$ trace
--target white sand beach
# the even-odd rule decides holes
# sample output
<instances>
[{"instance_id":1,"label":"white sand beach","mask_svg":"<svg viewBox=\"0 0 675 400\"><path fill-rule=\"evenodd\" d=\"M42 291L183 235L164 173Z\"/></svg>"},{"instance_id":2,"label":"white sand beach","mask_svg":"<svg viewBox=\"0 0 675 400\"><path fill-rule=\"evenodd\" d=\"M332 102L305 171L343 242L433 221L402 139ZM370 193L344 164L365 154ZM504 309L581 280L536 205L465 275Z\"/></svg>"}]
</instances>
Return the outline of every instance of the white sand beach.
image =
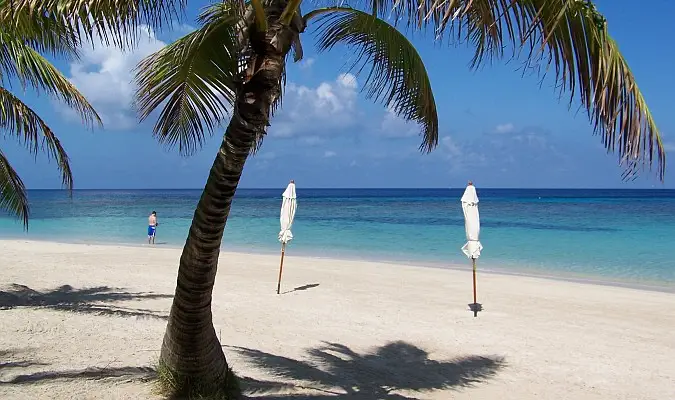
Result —
<instances>
[{"instance_id":1,"label":"white sand beach","mask_svg":"<svg viewBox=\"0 0 675 400\"><path fill-rule=\"evenodd\" d=\"M526 277L491 274L479 274L479 301L485 308L476 319L466 306L471 302L471 272L377 263L294 257L290 248L285 264L281 295L275 294L278 263L276 256L222 253L213 302L214 323L230 363L243 380L251 398L284 399L578 399L675 399L675 294ZM0 399L158 399L151 383L174 287L180 249L68 244L0 240Z\"/></svg>"}]
</instances>

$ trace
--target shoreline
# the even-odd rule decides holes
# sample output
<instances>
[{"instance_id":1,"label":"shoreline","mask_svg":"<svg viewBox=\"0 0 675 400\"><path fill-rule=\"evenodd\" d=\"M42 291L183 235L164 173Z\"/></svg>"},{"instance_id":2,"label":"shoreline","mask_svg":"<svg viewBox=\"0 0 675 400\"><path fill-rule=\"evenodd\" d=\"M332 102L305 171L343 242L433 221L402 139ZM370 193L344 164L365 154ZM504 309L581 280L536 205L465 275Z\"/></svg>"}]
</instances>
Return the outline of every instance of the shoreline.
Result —
<instances>
[{"instance_id":1,"label":"shoreline","mask_svg":"<svg viewBox=\"0 0 675 400\"><path fill-rule=\"evenodd\" d=\"M670 282L666 284L660 284L656 281L640 282L602 277L595 275L573 274L551 274L535 272L530 269L516 270L509 270L505 268L491 267L488 262L487 266L479 264L477 271L478 276L484 274L513 277L531 278L586 285L610 287L665 293L675 293L675 282ZM464 272L471 272L471 266L458 263L451 263L443 264L435 262L397 259L379 259L375 257L351 257L323 256L301 252L297 254L286 255L289 257L337 262L341 261L352 262L360 262L372 264L388 264L412 268L428 268ZM118 247L135 249L140 248L151 248L182 251L182 246L172 245L160 242L153 247L145 243L105 242L69 241L60 241L49 239L28 239L0 238L0 244L16 242L90 246ZM253 251L245 251L241 249L221 249L221 256L225 254L236 256L263 256L272 257L279 256L277 252L257 248Z\"/></svg>"}]
</instances>

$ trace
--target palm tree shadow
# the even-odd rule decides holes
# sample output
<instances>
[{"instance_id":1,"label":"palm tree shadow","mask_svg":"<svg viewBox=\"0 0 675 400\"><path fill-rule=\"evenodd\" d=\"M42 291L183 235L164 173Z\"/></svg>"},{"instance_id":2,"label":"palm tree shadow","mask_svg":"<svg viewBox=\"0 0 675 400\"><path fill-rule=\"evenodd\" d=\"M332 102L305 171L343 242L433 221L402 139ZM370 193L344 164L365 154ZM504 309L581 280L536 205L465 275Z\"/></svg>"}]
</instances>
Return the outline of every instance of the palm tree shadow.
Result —
<instances>
[{"instance_id":1,"label":"palm tree shadow","mask_svg":"<svg viewBox=\"0 0 675 400\"><path fill-rule=\"evenodd\" d=\"M488 380L506 365L502 357L471 356L442 361L429 359L427 352L411 344L399 341L387 344L367 353L359 354L340 344L330 343L309 350L307 362L246 348L232 347L235 351L246 357L257 367L275 376L275 381L241 377L241 383L248 398L311 400L338 400L342 399L361 400L416 400L409 395L396 392L420 392L468 387ZM56 380L90 380L107 379L146 382L156 379L157 373L154 368L134 366L107 367L92 367L78 370L44 371L15 375L9 379L0 380L0 386L11 385L39 384ZM17 368L46 365L32 360L19 360L1 365L6 368ZM0 355L15 358L16 351L0 351Z\"/></svg>"},{"instance_id":2,"label":"palm tree shadow","mask_svg":"<svg viewBox=\"0 0 675 400\"><path fill-rule=\"evenodd\" d=\"M253 398L260 397L267 399L293 399L320 400L357 399L410 400L415 399L401 393L454 389L471 386L488 380L493 377L506 365L502 357L467 356L449 360L431 360L426 351L404 341L396 341L379 347L371 352L360 354L341 344L327 343L323 346L308 350L308 361L297 360L252 349L235 347L235 351L244 356L258 368L271 374L281 380L308 383L305 385L284 383L280 384L245 378L244 383L247 395ZM289 389L294 386L295 390Z\"/></svg>"},{"instance_id":3,"label":"palm tree shadow","mask_svg":"<svg viewBox=\"0 0 675 400\"><path fill-rule=\"evenodd\" d=\"M24 285L12 284L8 288L0 291L0 310L21 307L45 308L82 313L91 313L101 315L113 315L125 317L141 317L167 319L166 315L148 309L132 308L116 305L108 304L114 302L153 299L171 298L171 295L148 292L130 292L106 286L76 289L69 285L64 285L49 291L41 292L32 289Z\"/></svg>"},{"instance_id":4,"label":"palm tree shadow","mask_svg":"<svg viewBox=\"0 0 675 400\"><path fill-rule=\"evenodd\" d=\"M32 358L31 354L34 354L35 348L17 348L13 349L0 349L0 373L0 386L25 385L46 383L56 380L88 380L109 379L123 381L137 381L146 382L156 378L156 371L153 367L143 366L131 366L113 367L109 365L102 367L90 367L82 369L54 370L48 369L49 364L41 362Z\"/></svg>"},{"instance_id":5,"label":"palm tree shadow","mask_svg":"<svg viewBox=\"0 0 675 400\"><path fill-rule=\"evenodd\" d=\"M30 349L25 348L23 349L0 349L0 379L6 374L11 374L13 370L27 368L35 366L43 366L47 365L46 363L38 362L30 358L23 357L23 353Z\"/></svg>"},{"instance_id":6,"label":"palm tree shadow","mask_svg":"<svg viewBox=\"0 0 675 400\"><path fill-rule=\"evenodd\" d=\"M87 380L108 379L131 380L146 382L156 378L156 370L152 367L128 367L116 367L98 368L94 367L78 370L52 371L44 371L27 374L16 375L11 380L5 381L0 381L0 385L10 385L33 384L43 383L54 380ZM41 366L46 364L37 364Z\"/></svg>"}]
</instances>

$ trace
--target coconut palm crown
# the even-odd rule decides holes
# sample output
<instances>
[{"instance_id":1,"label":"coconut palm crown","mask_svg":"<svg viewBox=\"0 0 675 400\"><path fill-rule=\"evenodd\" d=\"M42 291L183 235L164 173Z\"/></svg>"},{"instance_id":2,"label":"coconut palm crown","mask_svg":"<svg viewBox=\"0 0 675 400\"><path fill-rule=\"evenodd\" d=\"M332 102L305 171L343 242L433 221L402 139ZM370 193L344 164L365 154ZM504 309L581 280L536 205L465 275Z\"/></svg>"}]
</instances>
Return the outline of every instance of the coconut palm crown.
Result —
<instances>
[{"instance_id":1,"label":"coconut palm crown","mask_svg":"<svg viewBox=\"0 0 675 400\"><path fill-rule=\"evenodd\" d=\"M13 89L30 89L40 93L45 93L67 105L79 115L84 125L90 127L100 124L100 118L84 97L61 73L46 57L52 57L72 60L78 57L79 38L61 18L55 16L36 13L24 9L13 11L12 23L0 23L0 128L4 140L15 140L24 145L30 153L36 155L42 151L55 161L65 188L72 189L73 179L68 156L56 135L44 119L15 93ZM19 175L2 149L0 141L0 208L19 218L27 229L29 214L29 204L25 186ZM5 13L11 8L11 3L3 0L0 4L0 12Z\"/></svg>"},{"instance_id":2,"label":"coconut palm crown","mask_svg":"<svg viewBox=\"0 0 675 400\"><path fill-rule=\"evenodd\" d=\"M589 0L346 0L341 2L289 0L225 0L205 8L199 17L199 28L142 61L137 69L137 107L142 120L158 115L153 132L159 141L188 155L200 148L206 137L228 124L194 215L179 264L176 290L162 346L159 367L161 381L174 392L184 397L221 394L225 397L237 397L236 380L229 367L212 322L211 303L222 238L232 201L248 156L261 146L276 107L280 107L289 53L295 61L302 59L302 40L307 32L315 38L321 52L343 44L354 53L352 69L365 74L364 94L386 105L402 118L419 124L422 140L421 151L430 151L437 145L439 128L434 98L424 64L403 31L432 30L435 36L455 42L467 42L476 50L471 64L474 68L496 59L519 58L529 67L550 73L561 91L580 104L608 151L618 152L626 180L649 168L662 180L665 169L665 154L659 132L623 56L607 31L607 22ZM58 10L77 31L90 38L94 33L121 46L134 45L126 35L142 23L159 29L185 9L183 0L17 0L13 9L45 14L45 10ZM1 14L0 22L11 21L6 13Z\"/></svg>"},{"instance_id":3,"label":"coconut palm crown","mask_svg":"<svg viewBox=\"0 0 675 400\"><path fill-rule=\"evenodd\" d=\"M350 68L365 75L364 89L366 96L381 102L405 120L419 123L422 138L421 151L430 151L438 144L439 120L430 81L420 55L398 27L410 30L432 27L438 36L471 43L475 49L473 67L507 56L522 57L528 67L551 68L561 90L579 100L608 150L617 150L625 167L625 179L656 163L656 174L662 178L666 160L659 133L633 77L615 42L608 35L606 22L590 2L575 0L466 0L421 1L385 0L343 2L338 6L329 4L307 11L312 4L298 0L221 1L206 8L199 17L199 28L142 61L137 68L137 104L142 121L160 111L153 131L159 141L188 155L203 145L205 138L227 122L227 128L196 209L179 265L177 287L161 352L161 364L176 392L211 386L209 390L230 390L234 380L212 325L211 302L221 241L231 204L248 156L260 147L276 107L280 107L289 53L295 62L303 57L302 42L306 32L313 35L321 52L344 44L354 56ZM507 45L514 49L512 54L506 54Z\"/></svg>"}]
</instances>

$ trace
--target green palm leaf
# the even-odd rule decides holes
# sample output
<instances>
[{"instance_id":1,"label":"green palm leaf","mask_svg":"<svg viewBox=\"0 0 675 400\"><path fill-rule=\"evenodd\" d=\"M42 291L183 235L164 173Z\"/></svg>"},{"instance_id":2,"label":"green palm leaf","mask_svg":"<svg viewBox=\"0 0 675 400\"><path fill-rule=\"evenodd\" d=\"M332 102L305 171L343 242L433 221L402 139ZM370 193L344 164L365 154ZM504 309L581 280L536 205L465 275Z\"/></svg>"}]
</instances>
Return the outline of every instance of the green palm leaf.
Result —
<instances>
[{"instance_id":1,"label":"green palm leaf","mask_svg":"<svg viewBox=\"0 0 675 400\"><path fill-rule=\"evenodd\" d=\"M419 27L432 26L439 37L447 36L457 41L471 43L475 49L472 66L477 67L496 58L510 55L504 51L509 44L513 50L511 56L524 58L526 68L537 68L543 75L552 70L560 92L570 94L570 102L579 101L594 126L594 133L600 135L607 150L618 153L626 171L625 177L633 176L637 172L657 165L656 172L661 180L665 171L665 153L659 131L626 61L621 54L615 42L608 36L605 19L589 0L362 0L367 5L378 4L378 10L395 9L394 15L406 17L409 22Z\"/></svg>"},{"instance_id":2,"label":"green palm leaf","mask_svg":"<svg viewBox=\"0 0 675 400\"><path fill-rule=\"evenodd\" d=\"M367 96L383 103L400 117L419 123L422 127L423 144L419 148L429 152L438 144L438 120L436 106L427 72L421 58L414 47L403 34L383 20L361 11L347 8L334 8L312 13L306 17L307 21L314 16L318 16L318 45L320 50L329 50L339 43L354 48L356 56L350 69L360 72L367 65L372 65L364 84Z\"/></svg>"},{"instance_id":3,"label":"green palm leaf","mask_svg":"<svg viewBox=\"0 0 675 400\"><path fill-rule=\"evenodd\" d=\"M89 40L100 38L107 44L112 43L121 47L133 46L138 38L138 28L143 25L147 25L154 31L170 25L177 19L181 17L187 4L187 0L10 0L0 0L0 25L9 29L14 29L18 21L18 16L32 16L41 15L65 21L70 25L70 31L78 34Z\"/></svg>"},{"instance_id":4,"label":"green palm leaf","mask_svg":"<svg viewBox=\"0 0 675 400\"><path fill-rule=\"evenodd\" d=\"M21 219L26 227L27 225L29 212L28 201L24 184L16 172L12 167L2 151L0 149L0 208L7 210Z\"/></svg>"},{"instance_id":5,"label":"green palm leaf","mask_svg":"<svg viewBox=\"0 0 675 400\"><path fill-rule=\"evenodd\" d=\"M177 144L182 154L190 154L202 145L205 137L205 132L212 133L226 117L228 108L234 102L234 84L237 72L237 64L239 56L236 33L237 14L224 4L218 4L207 9L201 16L202 27L144 59L137 68L136 78L138 85L136 97L141 120L148 118L155 109L162 107L161 112L153 132L160 142L172 146Z\"/></svg>"},{"instance_id":6,"label":"green palm leaf","mask_svg":"<svg viewBox=\"0 0 675 400\"><path fill-rule=\"evenodd\" d=\"M50 159L54 158L61 173L63 186L70 190L73 184L72 174L68 157L59 140L51 129L39 115L14 95L5 89L0 87L0 127L4 133L4 137L14 136L34 154L44 151Z\"/></svg>"},{"instance_id":7,"label":"green palm leaf","mask_svg":"<svg viewBox=\"0 0 675 400\"><path fill-rule=\"evenodd\" d=\"M41 53L47 53L56 57L64 57L67 59L77 58L79 54L79 49L80 44L79 35L71 29L71 24L64 18L52 14L36 13L23 13L15 12L11 26L4 26L0 29L11 32L23 40L26 45Z\"/></svg>"},{"instance_id":8,"label":"green palm leaf","mask_svg":"<svg viewBox=\"0 0 675 400\"><path fill-rule=\"evenodd\" d=\"M18 34L0 28L0 74L3 83L11 83L11 79L18 79L22 86L30 85L40 92L45 92L62 101L77 112L85 125L90 126L96 124L101 125L100 118L94 109L69 80L61 74L59 70L35 50L26 44Z\"/></svg>"}]
</instances>

